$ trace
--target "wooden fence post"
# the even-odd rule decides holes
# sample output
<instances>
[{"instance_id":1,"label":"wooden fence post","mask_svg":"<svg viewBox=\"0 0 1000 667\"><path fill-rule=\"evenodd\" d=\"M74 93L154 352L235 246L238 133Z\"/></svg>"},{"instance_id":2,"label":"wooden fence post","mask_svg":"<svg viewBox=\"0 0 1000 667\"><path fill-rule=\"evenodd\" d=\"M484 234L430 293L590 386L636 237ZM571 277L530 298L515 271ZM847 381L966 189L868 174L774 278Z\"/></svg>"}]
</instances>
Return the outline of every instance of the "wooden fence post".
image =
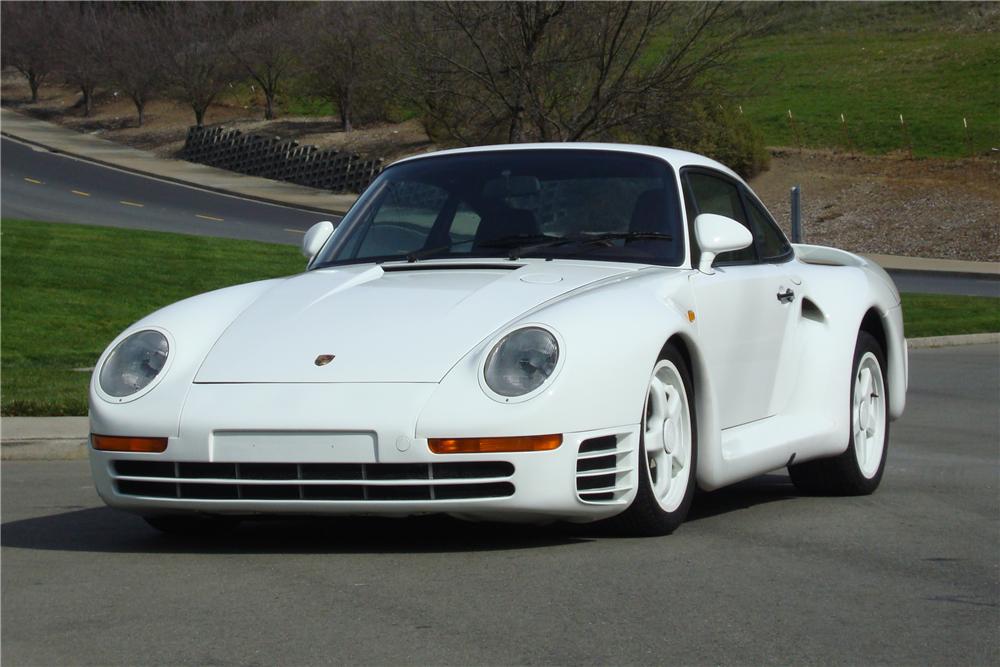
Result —
<instances>
[{"instance_id":1,"label":"wooden fence post","mask_svg":"<svg viewBox=\"0 0 1000 667\"><path fill-rule=\"evenodd\" d=\"M800 153L801 153L803 146L800 132L794 118L791 110L789 109L787 113L788 120L793 132L793 136L795 140Z\"/></svg>"},{"instance_id":2,"label":"wooden fence post","mask_svg":"<svg viewBox=\"0 0 1000 667\"><path fill-rule=\"evenodd\" d=\"M912 141L902 114L899 115L903 145L907 149L909 158L913 159Z\"/></svg>"}]
</instances>

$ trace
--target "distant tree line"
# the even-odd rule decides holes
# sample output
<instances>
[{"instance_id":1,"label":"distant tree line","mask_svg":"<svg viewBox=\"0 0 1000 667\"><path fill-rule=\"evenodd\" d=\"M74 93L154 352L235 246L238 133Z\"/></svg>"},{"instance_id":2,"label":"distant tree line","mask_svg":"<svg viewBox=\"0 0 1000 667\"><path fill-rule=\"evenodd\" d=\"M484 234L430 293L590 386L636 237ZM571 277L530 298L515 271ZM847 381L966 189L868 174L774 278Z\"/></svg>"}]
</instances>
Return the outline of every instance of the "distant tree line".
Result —
<instances>
[{"instance_id":1,"label":"distant tree line","mask_svg":"<svg viewBox=\"0 0 1000 667\"><path fill-rule=\"evenodd\" d=\"M148 103L159 96L190 106L196 124L203 125L207 110L230 85L252 86L263 98L264 118L274 119L291 89L330 100L346 132L360 123L397 118L402 111L419 115L432 139L442 143L477 144L492 142L605 140L663 143L740 154L738 167L749 174L766 158L757 135L741 117L714 111L726 102L726 92L713 84L744 38L767 25L768 7L725 2L691 3L641 2L448 2L408 3L322 2L163 2L7 2L0 3L2 66L15 68L26 78L35 102L40 87L55 80L79 88L81 114L90 115L97 90L115 90L132 101L139 126L143 124Z\"/></svg>"}]
</instances>

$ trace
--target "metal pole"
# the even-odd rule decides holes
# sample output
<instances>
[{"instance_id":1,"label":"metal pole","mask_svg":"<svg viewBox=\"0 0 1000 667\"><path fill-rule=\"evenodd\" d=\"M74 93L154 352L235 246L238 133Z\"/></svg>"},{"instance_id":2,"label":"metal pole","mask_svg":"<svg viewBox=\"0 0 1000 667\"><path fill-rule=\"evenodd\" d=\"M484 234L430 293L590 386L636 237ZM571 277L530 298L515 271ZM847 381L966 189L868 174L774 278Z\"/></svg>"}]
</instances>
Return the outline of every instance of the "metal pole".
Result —
<instances>
[{"instance_id":1,"label":"metal pole","mask_svg":"<svg viewBox=\"0 0 1000 667\"><path fill-rule=\"evenodd\" d=\"M801 213L800 198L800 186L797 185L791 188L791 234L793 243L802 243Z\"/></svg>"}]
</instances>

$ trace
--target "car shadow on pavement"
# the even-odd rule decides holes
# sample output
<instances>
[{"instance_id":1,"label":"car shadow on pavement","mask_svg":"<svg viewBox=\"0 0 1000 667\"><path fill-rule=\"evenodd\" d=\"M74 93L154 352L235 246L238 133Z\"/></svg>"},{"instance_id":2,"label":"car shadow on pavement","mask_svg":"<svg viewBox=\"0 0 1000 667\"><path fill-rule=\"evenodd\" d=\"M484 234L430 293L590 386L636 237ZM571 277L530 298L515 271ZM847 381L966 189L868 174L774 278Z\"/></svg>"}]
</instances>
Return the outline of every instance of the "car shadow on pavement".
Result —
<instances>
[{"instance_id":1,"label":"car shadow on pavement","mask_svg":"<svg viewBox=\"0 0 1000 667\"><path fill-rule=\"evenodd\" d=\"M246 520L235 529L212 535L184 536L163 534L149 526L139 517L105 507L96 507L68 511L34 518L9 521L0 525L0 543L4 548L116 553L436 553L491 551L554 547L620 537L612 528L599 524L577 524L559 523L536 525L466 522L444 516L400 518L373 518L286 517ZM797 494L785 475L767 475L714 492L697 494L687 521L697 521L764 504L795 498Z\"/></svg>"},{"instance_id":2,"label":"car shadow on pavement","mask_svg":"<svg viewBox=\"0 0 1000 667\"><path fill-rule=\"evenodd\" d=\"M119 553L417 553L492 551L560 546L595 539L576 526L553 524L545 526L466 522L443 516L403 518L370 518L285 517L247 520L234 529L211 535L166 535L152 528L137 516L103 507L63 512L41 517L4 522L0 529L0 543L4 548Z\"/></svg>"},{"instance_id":3,"label":"car shadow on pavement","mask_svg":"<svg viewBox=\"0 0 1000 667\"><path fill-rule=\"evenodd\" d=\"M787 474L769 473L711 492L700 491L696 493L687 521L692 522L738 511L765 504L790 500L801 497Z\"/></svg>"}]
</instances>

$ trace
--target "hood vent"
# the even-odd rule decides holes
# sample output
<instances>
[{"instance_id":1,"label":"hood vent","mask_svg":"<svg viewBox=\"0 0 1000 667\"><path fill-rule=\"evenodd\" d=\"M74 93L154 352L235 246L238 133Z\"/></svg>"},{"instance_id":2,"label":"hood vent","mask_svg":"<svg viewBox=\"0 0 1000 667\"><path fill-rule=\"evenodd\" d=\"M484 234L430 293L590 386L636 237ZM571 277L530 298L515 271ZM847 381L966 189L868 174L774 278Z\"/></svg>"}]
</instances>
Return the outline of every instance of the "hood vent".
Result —
<instances>
[{"instance_id":1,"label":"hood vent","mask_svg":"<svg viewBox=\"0 0 1000 667\"><path fill-rule=\"evenodd\" d=\"M387 273L397 272L444 270L515 270L520 268L524 265L514 263L506 264L480 263L458 264L450 264L446 263L436 264L426 264L413 262L403 265L382 265L382 270Z\"/></svg>"}]
</instances>

